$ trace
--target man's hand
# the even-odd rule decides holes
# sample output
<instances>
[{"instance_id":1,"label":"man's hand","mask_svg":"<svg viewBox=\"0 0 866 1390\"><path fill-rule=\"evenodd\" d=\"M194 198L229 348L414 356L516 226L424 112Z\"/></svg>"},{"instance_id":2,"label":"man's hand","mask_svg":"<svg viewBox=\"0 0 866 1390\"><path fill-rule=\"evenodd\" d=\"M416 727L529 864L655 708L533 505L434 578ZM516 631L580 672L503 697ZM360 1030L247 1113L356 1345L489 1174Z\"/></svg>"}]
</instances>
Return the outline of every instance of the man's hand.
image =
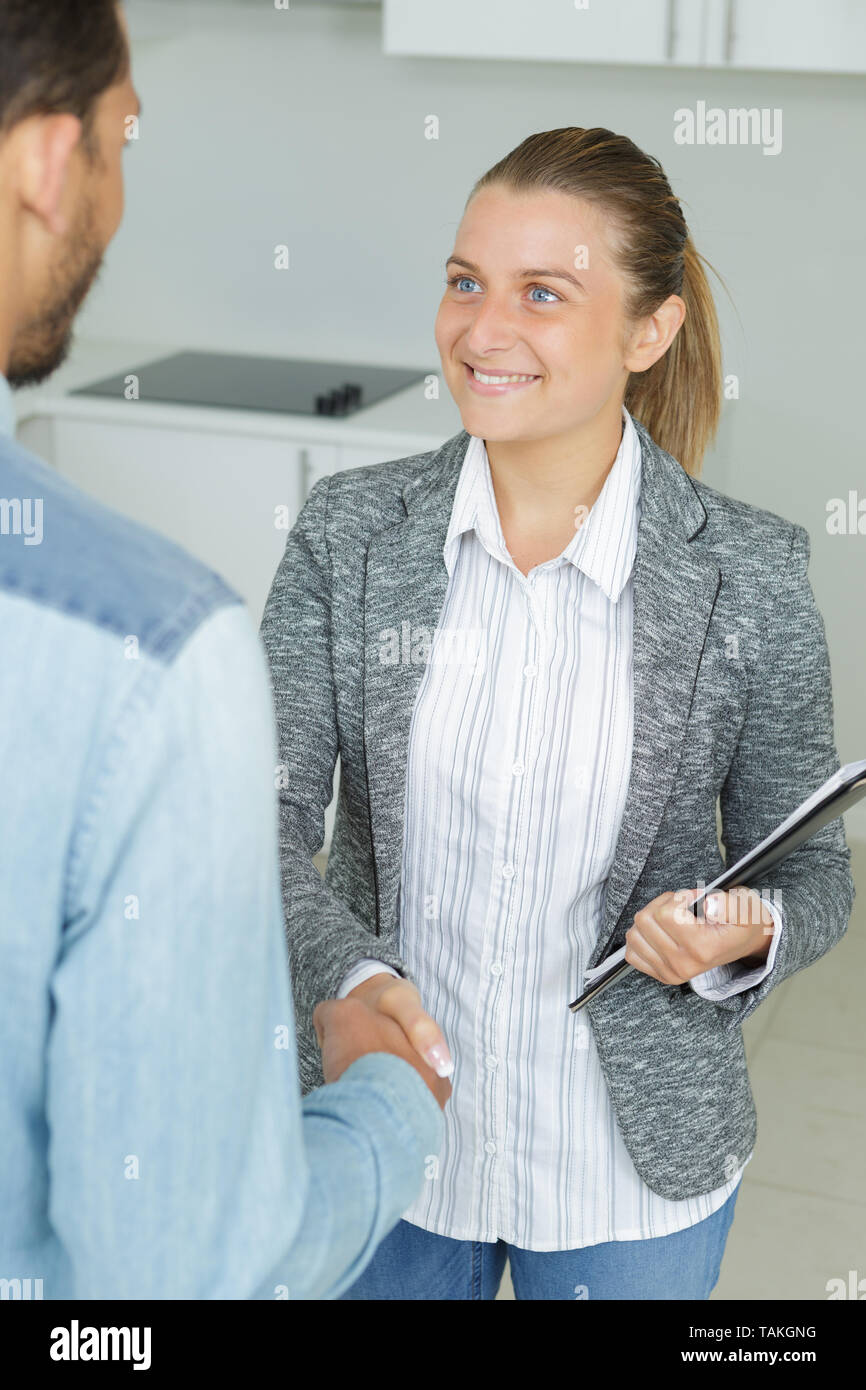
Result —
<instances>
[{"instance_id":1,"label":"man's hand","mask_svg":"<svg viewBox=\"0 0 866 1390\"><path fill-rule=\"evenodd\" d=\"M653 900L637 913L626 937L625 960L634 967L668 985L679 985L717 966L742 959L757 965L767 958L775 922L760 895L753 890L741 887L725 892L714 892L704 900L702 918L696 918L690 907L700 890L690 889L664 893Z\"/></svg>"},{"instance_id":2,"label":"man's hand","mask_svg":"<svg viewBox=\"0 0 866 1390\"><path fill-rule=\"evenodd\" d=\"M451 1083L447 1078L437 1076L408 1039L403 1027L392 1018L365 1003L363 999L352 997L358 992L353 990L348 998L341 1000L327 1000L318 1004L313 1013L313 1021L322 1057L325 1081L329 1083L337 1080L350 1064L365 1054L386 1052L403 1058L418 1071L442 1109L451 1095Z\"/></svg>"}]
</instances>

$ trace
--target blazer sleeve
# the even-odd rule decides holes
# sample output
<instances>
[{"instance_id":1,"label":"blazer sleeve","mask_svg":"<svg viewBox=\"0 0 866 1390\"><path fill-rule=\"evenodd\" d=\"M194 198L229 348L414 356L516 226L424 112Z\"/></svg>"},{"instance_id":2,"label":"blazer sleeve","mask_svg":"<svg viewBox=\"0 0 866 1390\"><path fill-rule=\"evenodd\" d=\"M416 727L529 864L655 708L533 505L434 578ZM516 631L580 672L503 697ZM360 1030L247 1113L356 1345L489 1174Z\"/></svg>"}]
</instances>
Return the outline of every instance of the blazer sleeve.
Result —
<instances>
[{"instance_id":1,"label":"blazer sleeve","mask_svg":"<svg viewBox=\"0 0 866 1390\"><path fill-rule=\"evenodd\" d=\"M324 816L333 794L333 779L339 748L332 660L331 625L331 569L326 530L330 478L321 479L313 488L289 536L264 611L261 633L271 672L280 759L275 773L278 791L281 877L285 922L300 1048L316 1046L311 1014L317 1002L335 996L350 969L366 958L378 958L405 977L405 965L326 885L312 861L324 842Z\"/></svg>"},{"instance_id":2,"label":"blazer sleeve","mask_svg":"<svg viewBox=\"0 0 866 1390\"><path fill-rule=\"evenodd\" d=\"M808 579L809 537L803 526L793 525L790 549L777 581L767 599L759 657L754 666L746 718L721 794L722 834L727 862L733 863L769 833L840 766L834 742L831 678L824 625ZM782 913L784 925L773 970L752 989L715 1001L716 1007L730 1011L733 1026L744 1021L775 986L825 954L846 932L855 895L843 822L837 818L751 886L767 893Z\"/></svg>"}]
</instances>

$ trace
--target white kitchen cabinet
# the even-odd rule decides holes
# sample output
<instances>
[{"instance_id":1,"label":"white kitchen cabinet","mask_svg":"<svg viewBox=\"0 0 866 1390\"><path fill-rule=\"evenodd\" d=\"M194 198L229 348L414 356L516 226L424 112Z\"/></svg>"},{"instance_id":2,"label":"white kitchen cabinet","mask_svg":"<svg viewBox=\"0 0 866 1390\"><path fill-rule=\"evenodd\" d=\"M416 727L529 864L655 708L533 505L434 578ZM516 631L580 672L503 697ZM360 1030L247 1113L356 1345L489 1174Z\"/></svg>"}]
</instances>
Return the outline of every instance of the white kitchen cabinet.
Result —
<instances>
[{"instance_id":1,"label":"white kitchen cabinet","mask_svg":"<svg viewBox=\"0 0 866 1390\"><path fill-rule=\"evenodd\" d=\"M863 0L694 0L589 0L584 9L580 0L538 0L528 5L519 0L437 0L431 4L414 0L383 0L385 53L397 55L640 64L655 64L860 73L866 70L866 5Z\"/></svg>"},{"instance_id":2,"label":"white kitchen cabinet","mask_svg":"<svg viewBox=\"0 0 866 1390\"><path fill-rule=\"evenodd\" d=\"M170 537L223 576L243 596L257 624L287 537L286 520L293 525L303 498L302 460L299 446L287 440L168 428L149 428L108 420L60 417L50 420L36 416L18 431L22 443L54 465L59 473L105 504ZM312 452L318 468L337 467L337 448L318 445Z\"/></svg>"},{"instance_id":3,"label":"white kitchen cabinet","mask_svg":"<svg viewBox=\"0 0 866 1390\"><path fill-rule=\"evenodd\" d=\"M344 468L366 466L435 448L460 428L460 416L449 396L429 401L423 380L345 419L76 395L88 383L125 374L128 364L158 361L177 350L177 345L80 339L70 357L47 384L15 394L20 443L101 502L168 536L226 578L246 602L257 624L290 530L311 487L320 478Z\"/></svg>"},{"instance_id":4,"label":"white kitchen cabinet","mask_svg":"<svg viewBox=\"0 0 866 1390\"><path fill-rule=\"evenodd\" d=\"M335 451L336 457L331 459L321 452L307 449L302 450L304 488L306 493L323 477L338 471L377 464L399 456L399 452L383 444L371 446L341 445ZM407 449L407 453L415 450Z\"/></svg>"},{"instance_id":5,"label":"white kitchen cabinet","mask_svg":"<svg viewBox=\"0 0 866 1390\"><path fill-rule=\"evenodd\" d=\"M310 488L319 479L342 469L366 466L436 446L441 441L383 432L380 442L359 444L352 439L307 439L221 430L219 411L172 412L173 423L153 423L112 405L96 405L94 415L83 414L80 401L69 407L60 399L46 412L24 416L17 431L19 442L97 500L168 536L223 576L244 599L257 627L290 529ZM325 854L332 843L340 763L334 775L334 798L325 813ZM302 431L303 421L285 422L283 429ZM252 427L271 427L258 415L252 415Z\"/></svg>"},{"instance_id":6,"label":"white kitchen cabinet","mask_svg":"<svg viewBox=\"0 0 866 1390\"><path fill-rule=\"evenodd\" d=\"M211 410L80 401L67 396L23 416L18 429L19 442L97 500L168 536L223 576L241 594L258 624L287 536L310 489L321 478L344 469L362 467L435 448L452 432L450 418L439 435L402 434L389 430L362 432L316 421L307 426L313 436L305 438L305 421L299 417L276 417ZM388 401L376 409L388 413Z\"/></svg>"},{"instance_id":7,"label":"white kitchen cabinet","mask_svg":"<svg viewBox=\"0 0 866 1390\"><path fill-rule=\"evenodd\" d=\"M406 441L400 446L396 446L392 443L372 446L352 444L343 445L339 448L336 465L332 466L324 459L305 453L305 477L307 484L307 491L320 478L330 473L375 465L379 463L417 454L436 447L442 440L431 440L426 446L415 441Z\"/></svg>"},{"instance_id":8,"label":"white kitchen cabinet","mask_svg":"<svg viewBox=\"0 0 866 1390\"><path fill-rule=\"evenodd\" d=\"M257 627L290 529L313 483L329 474L435 449L460 428L460 418L449 396L429 401L423 381L344 420L85 397L69 394L89 382L118 374L130 363L160 360L177 346L81 340L71 358L47 384L19 395L17 436L22 445L101 502L168 536L226 578L247 603ZM333 802L325 816L325 848L330 845L335 813Z\"/></svg>"},{"instance_id":9,"label":"white kitchen cabinet","mask_svg":"<svg viewBox=\"0 0 866 1390\"><path fill-rule=\"evenodd\" d=\"M198 36L216 33L260 33L270 38L281 21L286 22L291 10L291 0L238 0L125 0L124 8L131 37L135 43L172 39L189 35Z\"/></svg>"},{"instance_id":10,"label":"white kitchen cabinet","mask_svg":"<svg viewBox=\"0 0 866 1390\"><path fill-rule=\"evenodd\" d=\"M778 0L730 0L730 17L724 60L729 66L745 68L861 73L866 71L866 5L863 0Z\"/></svg>"},{"instance_id":11,"label":"white kitchen cabinet","mask_svg":"<svg viewBox=\"0 0 866 1390\"><path fill-rule=\"evenodd\" d=\"M672 0L614 0L614 4L591 0L583 9L572 0L536 0L531 4L499 0L437 0L433 3L420 3L416 0L384 0L384 49L387 54L619 63L661 63L672 59Z\"/></svg>"}]
</instances>

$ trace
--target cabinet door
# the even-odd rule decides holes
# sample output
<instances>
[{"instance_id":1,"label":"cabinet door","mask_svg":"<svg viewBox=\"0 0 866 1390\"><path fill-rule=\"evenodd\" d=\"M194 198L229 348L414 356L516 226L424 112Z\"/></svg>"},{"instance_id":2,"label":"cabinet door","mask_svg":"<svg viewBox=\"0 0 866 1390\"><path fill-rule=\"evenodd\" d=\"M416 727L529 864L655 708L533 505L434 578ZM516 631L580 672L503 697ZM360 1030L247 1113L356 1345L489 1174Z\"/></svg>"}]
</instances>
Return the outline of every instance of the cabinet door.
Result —
<instances>
[{"instance_id":1,"label":"cabinet door","mask_svg":"<svg viewBox=\"0 0 866 1390\"><path fill-rule=\"evenodd\" d=\"M420 3L416 0L384 0L384 49L387 54L556 60L561 61L628 63L660 63L673 58L672 0L617 0L614 4L591 0L584 6L572 0L534 0L534 4L504 3L500 0L435 0L431 3Z\"/></svg>"},{"instance_id":2,"label":"cabinet door","mask_svg":"<svg viewBox=\"0 0 866 1390\"><path fill-rule=\"evenodd\" d=\"M438 437L432 437L428 440L420 439L416 436L411 439L395 442L392 438L376 446L351 444L341 445L335 450L302 448L304 486L305 496L319 479L335 472L376 465L380 463L439 448L443 441Z\"/></svg>"},{"instance_id":3,"label":"cabinet door","mask_svg":"<svg viewBox=\"0 0 866 1390\"><path fill-rule=\"evenodd\" d=\"M726 60L731 66L747 68L815 71L866 72L866 6L862 0L799 0L729 0L731 11Z\"/></svg>"},{"instance_id":4,"label":"cabinet door","mask_svg":"<svg viewBox=\"0 0 866 1390\"><path fill-rule=\"evenodd\" d=\"M60 473L102 502L173 539L223 576L247 602L253 621L258 622L291 525L303 500L299 446L286 440L158 428L59 417L54 423L53 462Z\"/></svg>"}]
</instances>

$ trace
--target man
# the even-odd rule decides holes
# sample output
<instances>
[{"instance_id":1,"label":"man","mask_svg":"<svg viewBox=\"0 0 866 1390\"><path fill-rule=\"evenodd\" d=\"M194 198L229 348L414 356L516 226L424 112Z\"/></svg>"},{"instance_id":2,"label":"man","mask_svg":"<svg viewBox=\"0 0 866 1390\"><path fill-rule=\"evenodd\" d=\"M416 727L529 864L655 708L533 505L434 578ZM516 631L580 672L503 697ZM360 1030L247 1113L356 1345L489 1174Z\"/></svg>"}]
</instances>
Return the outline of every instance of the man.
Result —
<instances>
[{"instance_id":1,"label":"man","mask_svg":"<svg viewBox=\"0 0 866 1390\"><path fill-rule=\"evenodd\" d=\"M336 1297L354 1281L422 1184L426 1158L441 1146L443 1106L451 1089L408 1043L404 1029L354 1000L322 1004L315 1019L327 1084L300 1102L277 865L273 715L260 639L235 594L178 548L90 501L14 444L10 386L42 380L65 357L73 321L122 217L125 120L138 112L123 17L112 0L0 0L0 718L4 796L0 805L0 1279L41 1279L44 1297ZM443 1042L418 1005L417 1044Z\"/></svg>"}]
</instances>

